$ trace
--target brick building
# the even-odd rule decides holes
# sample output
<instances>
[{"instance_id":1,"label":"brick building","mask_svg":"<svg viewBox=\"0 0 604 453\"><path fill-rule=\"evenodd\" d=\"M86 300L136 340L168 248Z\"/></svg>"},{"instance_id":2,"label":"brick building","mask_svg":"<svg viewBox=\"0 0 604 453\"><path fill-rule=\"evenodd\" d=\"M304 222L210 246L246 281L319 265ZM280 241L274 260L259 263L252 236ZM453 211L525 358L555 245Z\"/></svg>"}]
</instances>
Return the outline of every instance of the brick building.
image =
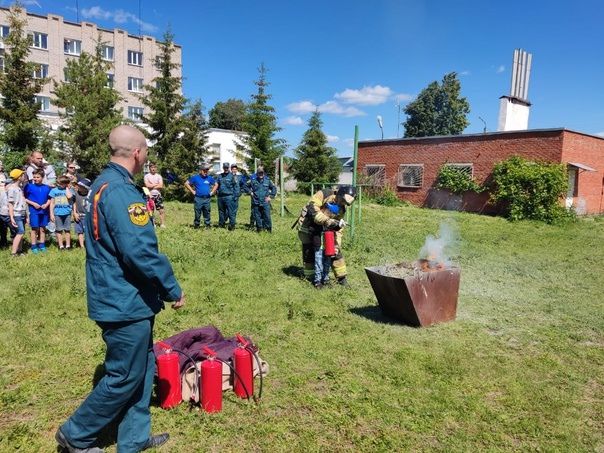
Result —
<instances>
[{"instance_id":1,"label":"brick building","mask_svg":"<svg viewBox=\"0 0 604 453\"><path fill-rule=\"evenodd\" d=\"M64 69L69 58L77 58L83 52L94 53L98 38L104 43L103 52L104 59L111 63L111 69L108 73L108 84L112 84L123 98L119 105L123 110L124 116L136 121L143 112L143 106L137 95L143 92L143 85L148 84L160 74L154 62L161 49L154 37L132 35L121 29L108 30L100 28L95 24L90 22L73 23L65 20L62 16L51 14L45 16L29 13L25 12L27 21L26 29L31 39L29 60L40 65L33 75L37 77L45 77L59 81L65 81ZM41 106L40 117L54 128L59 124L58 108L51 103L52 82L48 82L37 98ZM4 47L1 38L9 34L8 19L9 9L0 7L0 65L2 67ZM182 48L175 44L175 51L172 55L173 62L180 66L173 72L175 76L181 77L180 67L182 56Z\"/></svg>"},{"instance_id":2,"label":"brick building","mask_svg":"<svg viewBox=\"0 0 604 453\"><path fill-rule=\"evenodd\" d=\"M488 180L495 164L513 155L517 155L532 160L567 164L569 183L569 191L566 198L566 206L573 206L581 213L592 214L604 212L604 138L565 129L549 129L512 131L462 135L363 141L359 142L358 157L358 171L368 176L374 183L392 185L399 198L420 206L459 209L476 212L494 213L498 208L488 203L489 193L467 193L460 197L435 189L437 175L442 165L455 165L468 172L480 184Z\"/></svg>"}]
</instances>

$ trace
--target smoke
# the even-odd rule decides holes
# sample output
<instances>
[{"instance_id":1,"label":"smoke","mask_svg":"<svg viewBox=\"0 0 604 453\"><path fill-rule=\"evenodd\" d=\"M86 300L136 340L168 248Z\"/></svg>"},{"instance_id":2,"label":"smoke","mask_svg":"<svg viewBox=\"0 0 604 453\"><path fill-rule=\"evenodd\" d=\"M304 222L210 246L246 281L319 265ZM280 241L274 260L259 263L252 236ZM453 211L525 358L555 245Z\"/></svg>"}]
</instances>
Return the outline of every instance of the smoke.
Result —
<instances>
[{"instance_id":1,"label":"smoke","mask_svg":"<svg viewBox=\"0 0 604 453\"><path fill-rule=\"evenodd\" d=\"M459 244L459 236L457 227L452 221L441 223L439 229L437 236L429 235L426 239L424 244L420 250L419 255L419 259L424 259L430 261L430 268L440 264L447 268L453 266L452 258L458 254Z\"/></svg>"}]
</instances>

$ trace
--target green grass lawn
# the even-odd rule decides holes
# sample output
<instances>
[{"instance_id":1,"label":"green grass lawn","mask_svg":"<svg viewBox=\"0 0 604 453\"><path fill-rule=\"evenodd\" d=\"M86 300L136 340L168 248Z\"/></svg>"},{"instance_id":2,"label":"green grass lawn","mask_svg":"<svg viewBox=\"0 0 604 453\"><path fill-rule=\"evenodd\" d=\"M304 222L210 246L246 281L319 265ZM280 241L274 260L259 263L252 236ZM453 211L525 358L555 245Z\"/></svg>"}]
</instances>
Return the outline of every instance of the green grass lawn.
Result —
<instances>
[{"instance_id":1,"label":"green grass lawn","mask_svg":"<svg viewBox=\"0 0 604 453\"><path fill-rule=\"evenodd\" d=\"M344 249L352 287L330 287L319 292L299 277L301 253L295 230L289 230L294 218L274 216L274 234L257 234L243 229L249 217L248 198L242 198L238 230L192 230L192 205L167 203L168 228L158 230L160 248L167 254L188 297L187 306L180 311L167 310L159 314L156 323L157 340L189 328L213 324L227 336L240 332L253 338L271 367L261 405L248 404L226 392L222 413L209 415L180 406L171 412L152 406L154 432L169 431L173 438L161 451L180 452L203 451L476 451L481 450L604 451L604 218L589 218L562 227L530 222L511 223L499 218L404 207L384 207L366 203L354 243L346 236ZM96 368L103 362L104 348L98 327L87 318L83 250L59 253L53 245L47 254L11 259L8 250L1 250L0 284L0 451L55 452L54 432L90 391ZM454 222L461 236L458 258L462 271L457 321L427 328L409 328L382 317L363 267L415 259L427 235L437 233L442 221ZM307 199L298 195L287 200L288 209L296 213Z\"/></svg>"}]
</instances>

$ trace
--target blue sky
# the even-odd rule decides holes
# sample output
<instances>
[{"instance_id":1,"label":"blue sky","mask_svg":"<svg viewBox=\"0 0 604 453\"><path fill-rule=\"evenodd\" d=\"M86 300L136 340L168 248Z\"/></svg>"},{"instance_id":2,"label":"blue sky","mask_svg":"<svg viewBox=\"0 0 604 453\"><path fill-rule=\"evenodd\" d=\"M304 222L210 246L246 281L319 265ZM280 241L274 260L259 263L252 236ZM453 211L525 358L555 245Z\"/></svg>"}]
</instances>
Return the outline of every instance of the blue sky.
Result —
<instances>
[{"instance_id":1,"label":"blue sky","mask_svg":"<svg viewBox=\"0 0 604 453\"><path fill-rule=\"evenodd\" d=\"M139 15L139 1L57 0L24 0L27 10L39 14L53 13L62 15L68 20L76 21L75 6L79 4L80 19L92 21L106 28L120 27L136 34L140 31L160 38L167 26L171 26L177 41L183 48L184 93L188 98L201 99L208 111L216 102L233 97L249 100L260 62L268 67L269 90L282 130L279 136L286 139L291 149L298 145L311 111L317 106L323 114L324 130L340 156L351 155L354 125L360 126L360 140L381 138L376 116L383 116L385 138L397 137L397 100L404 106L429 83L452 71L458 72L462 85L462 95L468 98L471 108L467 133L481 132L484 126L479 117L483 118L489 131L496 130L500 95L509 94L513 49L522 48L533 54L529 99L532 103L529 128L565 127L592 134L604 135L604 0L551 1L439 0L408 1L400 0L267 0L177 1L141 0Z\"/></svg>"}]
</instances>

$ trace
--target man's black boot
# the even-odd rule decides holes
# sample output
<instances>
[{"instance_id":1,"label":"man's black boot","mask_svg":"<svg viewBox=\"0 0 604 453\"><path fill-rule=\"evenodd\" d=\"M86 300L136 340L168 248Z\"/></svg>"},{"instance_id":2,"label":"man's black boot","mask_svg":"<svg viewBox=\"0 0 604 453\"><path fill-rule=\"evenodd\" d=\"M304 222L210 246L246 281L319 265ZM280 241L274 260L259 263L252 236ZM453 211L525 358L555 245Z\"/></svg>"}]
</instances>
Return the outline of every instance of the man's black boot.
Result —
<instances>
[{"instance_id":1,"label":"man's black boot","mask_svg":"<svg viewBox=\"0 0 604 453\"><path fill-rule=\"evenodd\" d=\"M167 433L164 433L156 435L152 435L144 446L141 451L149 449L158 447L166 443L169 439L169 434Z\"/></svg>"},{"instance_id":2,"label":"man's black boot","mask_svg":"<svg viewBox=\"0 0 604 453\"><path fill-rule=\"evenodd\" d=\"M82 448L84 449L74 447L70 444L59 428L55 435L56 441L61 448L65 451L65 450L70 453L104 453L104 450L97 447L87 448Z\"/></svg>"}]
</instances>

